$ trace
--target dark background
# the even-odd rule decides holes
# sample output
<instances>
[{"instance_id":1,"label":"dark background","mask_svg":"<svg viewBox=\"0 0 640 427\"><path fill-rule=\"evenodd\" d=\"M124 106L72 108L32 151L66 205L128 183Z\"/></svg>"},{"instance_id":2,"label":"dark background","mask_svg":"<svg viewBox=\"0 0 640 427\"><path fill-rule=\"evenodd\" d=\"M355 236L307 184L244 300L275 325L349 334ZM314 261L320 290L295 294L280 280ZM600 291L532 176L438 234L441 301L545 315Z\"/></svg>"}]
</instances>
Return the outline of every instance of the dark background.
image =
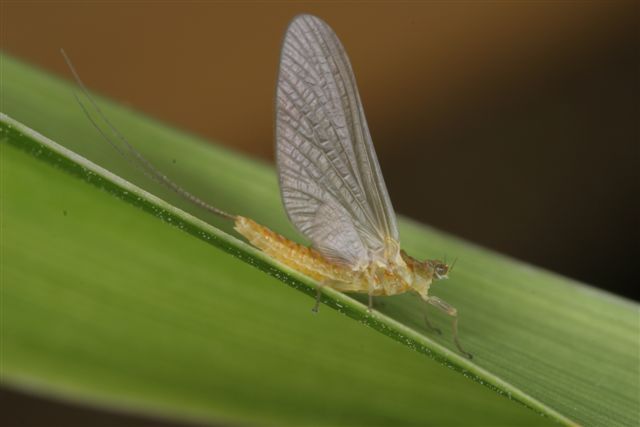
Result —
<instances>
[{"instance_id":1,"label":"dark background","mask_svg":"<svg viewBox=\"0 0 640 427\"><path fill-rule=\"evenodd\" d=\"M273 160L273 101L280 43L288 21L298 13L314 13L328 22L339 35L350 56L378 155L396 211L479 244L627 297L639 299L635 283L638 245L639 72L638 4L633 2L582 2L404 3L299 4L161 3L2 2L2 50L14 56L69 79L58 48L65 47L90 88L172 125L256 157ZM23 414L21 425L39 425L38 412L65 425L98 421L97 414L4 390L1 400ZM141 425L158 421L104 414L105 425Z\"/></svg>"}]
</instances>

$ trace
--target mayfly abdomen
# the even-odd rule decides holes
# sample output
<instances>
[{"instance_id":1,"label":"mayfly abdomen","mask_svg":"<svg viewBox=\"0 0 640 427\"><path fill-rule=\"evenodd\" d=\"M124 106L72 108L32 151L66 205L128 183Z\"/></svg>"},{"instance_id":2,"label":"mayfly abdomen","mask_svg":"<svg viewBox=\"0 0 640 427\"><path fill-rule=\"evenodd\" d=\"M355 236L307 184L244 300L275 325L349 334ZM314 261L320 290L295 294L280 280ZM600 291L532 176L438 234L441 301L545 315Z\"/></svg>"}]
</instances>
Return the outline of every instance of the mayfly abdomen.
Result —
<instances>
[{"instance_id":1,"label":"mayfly abdomen","mask_svg":"<svg viewBox=\"0 0 640 427\"><path fill-rule=\"evenodd\" d=\"M252 245L286 265L318 281L336 281L351 282L356 279L357 273L327 260L315 250L292 241L246 217L239 216L235 217L235 230L246 238Z\"/></svg>"}]
</instances>

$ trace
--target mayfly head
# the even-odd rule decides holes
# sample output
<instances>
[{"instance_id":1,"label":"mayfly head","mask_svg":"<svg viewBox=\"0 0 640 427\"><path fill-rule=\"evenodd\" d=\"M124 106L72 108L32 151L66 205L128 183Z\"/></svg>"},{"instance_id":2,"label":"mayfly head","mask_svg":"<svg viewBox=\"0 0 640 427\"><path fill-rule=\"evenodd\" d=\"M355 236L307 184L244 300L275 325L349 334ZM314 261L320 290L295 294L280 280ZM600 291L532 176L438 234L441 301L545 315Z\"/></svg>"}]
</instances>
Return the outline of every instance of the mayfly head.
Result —
<instances>
[{"instance_id":1,"label":"mayfly head","mask_svg":"<svg viewBox=\"0 0 640 427\"><path fill-rule=\"evenodd\" d=\"M432 272L433 278L439 280L444 279L448 279L448 274L451 268L446 262L438 260L426 260L423 264L427 270Z\"/></svg>"}]
</instances>

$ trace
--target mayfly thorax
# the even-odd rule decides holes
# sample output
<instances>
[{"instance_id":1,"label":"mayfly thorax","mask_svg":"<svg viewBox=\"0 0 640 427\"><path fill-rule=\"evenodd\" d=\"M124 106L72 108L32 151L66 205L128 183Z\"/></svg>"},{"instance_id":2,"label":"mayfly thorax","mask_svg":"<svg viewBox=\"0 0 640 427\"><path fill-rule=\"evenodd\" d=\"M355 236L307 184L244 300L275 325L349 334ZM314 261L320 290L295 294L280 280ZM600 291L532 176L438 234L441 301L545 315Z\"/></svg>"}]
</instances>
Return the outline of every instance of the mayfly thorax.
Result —
<instances>
[{"instance_id":1,"label":"mayfly thorax","mask_svg":"<svg viewBox=\"0 0 640 427\"><path fill-rule=\"evenodd\" d=\"M314 16L300 15L295 18L288 27L282 47L276 97L276 153L281 196L288 216L299 232L311 240L312 246L306 247L289 240L248 218L227 213L199 199L170 180L142 156L109 121L89 94L66 54L62 52L81 90L80 94L74 93L84 112L105 140L143 172L198 206L234 222L236 230L252 244L280 262L320 282L314 312L318 308L322 286L341 291L369 294L369 310L372 310L372 297L413 292L426 302L453 317L453 339L459 351L471 358L462 348L457 338L457 310L446 302L428 293L433 280L446 279L451 267L439 260L418 261L401 250L396 218L376 156L348 57L338 38L327 24ZM102 125L94 118L94 114L101 118Z\"/></svg>"}]
</instances>

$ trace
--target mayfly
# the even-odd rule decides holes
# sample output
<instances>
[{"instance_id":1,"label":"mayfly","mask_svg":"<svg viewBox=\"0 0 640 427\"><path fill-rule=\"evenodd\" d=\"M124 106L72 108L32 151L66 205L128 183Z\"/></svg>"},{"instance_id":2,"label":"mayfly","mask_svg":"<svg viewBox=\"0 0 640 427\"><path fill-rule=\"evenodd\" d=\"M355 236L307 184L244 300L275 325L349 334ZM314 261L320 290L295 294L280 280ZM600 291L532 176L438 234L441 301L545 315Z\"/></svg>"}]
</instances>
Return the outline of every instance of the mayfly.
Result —
<instances>
[{"instance_id":1,"label":"mayfly","mask_svg":"<svg viewBox=\"0 0 640 427\"><path fill-rule=\"evenodd\" d=\"M279 261L320 282L314 312L318 309L322 286L345 292L368 293L370 312L374 296L388 296L411 292L452 317L453 339L459 351L471 358L459 343L457 329L457 309L437 297L428 294L433 281L447 278L450 266L439 260L418 261L401 250L397 222L372 143L350 63L341 43L331 28L319 18L308 15L299 15L291 22L286 32L281 53L276 98L276 154L281 196L288 216L299 232L311 240L312 246L306 247L289 240L248 218L227 213L202 201L170 180L139 153L109 121L91 97L65 53L64 57L88 104L74 93L85 114L107 142L144 172L191 202L219 216L234 221L235 229L253 245ZM102 126L92 115L100 117Z\"/></svg>"}]
</instances>

